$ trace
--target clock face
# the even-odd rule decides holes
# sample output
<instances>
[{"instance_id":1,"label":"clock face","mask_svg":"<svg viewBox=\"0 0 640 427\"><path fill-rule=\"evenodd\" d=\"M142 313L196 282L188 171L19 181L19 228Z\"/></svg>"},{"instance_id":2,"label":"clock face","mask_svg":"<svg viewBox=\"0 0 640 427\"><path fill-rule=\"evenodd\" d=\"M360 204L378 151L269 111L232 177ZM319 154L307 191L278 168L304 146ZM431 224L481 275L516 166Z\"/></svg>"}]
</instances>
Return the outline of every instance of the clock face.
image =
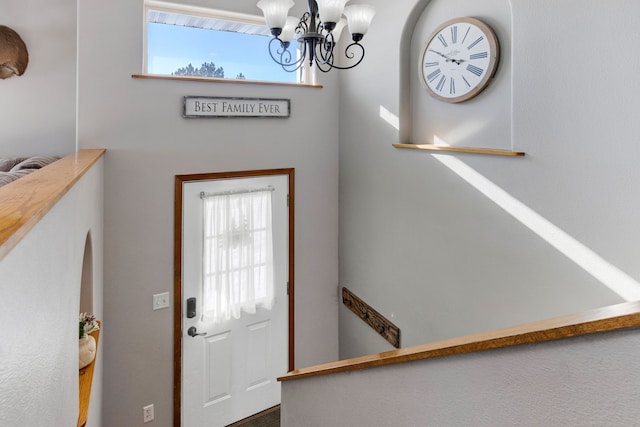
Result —
<instances>
[{"instance_id":1,"label":"clock face","mask_svg":"<svg viewBox=\"0 0 640 427\"><path fill-rule=\"evenodd\" d=\"M499 58L499 44L493 31L485 23L473 18L457 18L446 22L436 29L427 42L421 56L420 74L423 85L432 96L440 100L455 103L469 100L481 92L490 82L496 70Z\"/></svg>"}]
</instances>

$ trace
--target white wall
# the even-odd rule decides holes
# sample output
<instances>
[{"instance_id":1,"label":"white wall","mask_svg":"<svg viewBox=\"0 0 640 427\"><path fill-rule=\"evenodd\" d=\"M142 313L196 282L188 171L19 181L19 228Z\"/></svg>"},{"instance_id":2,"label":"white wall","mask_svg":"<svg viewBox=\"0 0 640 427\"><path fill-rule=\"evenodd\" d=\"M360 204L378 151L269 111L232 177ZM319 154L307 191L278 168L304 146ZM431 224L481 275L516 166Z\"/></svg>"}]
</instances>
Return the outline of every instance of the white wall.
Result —
<instances>
[{"instance_id":1,"label":"white wall","mask_svg":"<svg viewBox=\"0 0 640 427\"><path fill-rule=\"evenodd\" d=\"M402 113L413 89L402 86L404 54L410 56L412 27L405 33L404 24L415 22L427 2L415 0L367 0L379 9L372 31L364 38L368 56L358 69L322 77L325 89L312 89L169 82L132 79L142 65L142 1L119 0L107 3L83 2L80 11L80 145L108 148L105 160L105 328L102 339L106 372L104 425L141 425L141 406L156 403L156 426L171 425L172 310L151 311L151 294L172 290L173 178L176 174L295 166L297 197L296 225L297 367L337 359L338 154L340 158L340 281L402 327L405 346L614 303L621 299L588 273L431 155L390 148L413 123ZM617 277L639 280L637 211L640 204L633 187L640 173L633 160L638 157L638 85L632 74L640 61L632 55L639 38L630 22L640 6L631 0L604 3L591 0L557 2L513 0L513 143L529 156L515 159L463 155L439 157L463 162L592 251L625 274ZM46 3L14 0L3 6L3 23L19 31L31 51L31 62L24 76L2 81L2 130L3 156L29 154L65 154L73 150L75 81L75 2ZM183 95L279 97L292 99L292 117L285 120L182 120L180 106ZM350 313L341 309L341 352L344 357L386 350L387 345ZM213 7L259 14L253 0L223 1ZM617 93L599 79L613 69L628 83ZM624 34L613 48L598 39L596 29ZM380 106L399 116L401 132L380 118ZM313 128L317 116L322 115L322 126ZM603 57L589 61L594 50ZM617 67L621 57L630 62ZM67 418L66 408L56 416Z\"/></svg>"},{"instance_id":2,"label":"white wall","mask_svg":"<svg viewBox=\"0 0 640 427\"><path fill-rule=\"evenodd\" d=\"M75 425L78 417L77 379L77 320L79 312L80 280L87 231L91 230L93 249L93 308L98 318L102 319L102 234L103 160L45 218L0 264L0 344L0 424L41 426L58 425ZM29 64L24 74L0 81L0 157L48 155L64 156L75 151L76 107L76 0L7 0L2 2L2 24L14 29L24 41L29 53ZM102 357L99 353L94 377L88 426L101 426Z\"/></svg>"},{"instance_id":3,"label":"white wall","mask_svg":"<svg viewBox=\"0 0 640 427\"><path fill-rule=\"evenodd\" d=\"M0 426L28 426L39 427L76 425L78 418L78 320L80 300L80 288L86 238L90 232L93 245L93 278L94 294L93 309L98 320L103 318L101 295L102 291L102 253L103 231L102 224L103 162L101 159L43 218L15 247L0 263L0 384ZM94 379L88 426L99 426L101 411L101 377L103 353L100 345Z\"/></svg>"},{"instance_id":4,"label":"white wall","mask_svg":"<svg viewBox=\"0 0 640 427\"><path fill-rule=\"evenodd\" d=\"M131 75L142 72L142 1L118 0L107 2L82 2L80 10L80 146L85 147L103 147L107 149L105 164L105 319L104 348L105 354L104 425L109 426L142 426L142 406L155 404L155 426L168 426L172 424L173 350L173 308L152 312L152 294L168 291L173 295L173 242L174 176L180 174L292 167L296 169L296 300L295 365L299 367L338 359L337 279L338 269L338 93L334 75L321 76L324 89L132 79ZM287 119L185 119L181 117L182 98L186 95L279 98L291 99L291 117ZM253 0L212 2L207 5L247 13L260 13Z\"/></svg>"},{"instance_id":5,"label":"white wall","mask_svg":"<svg viewBox=\"0 0 640 427\"><path fill-rule=\"evenodd\" d=\"M639 398L640 370L636 368L636 356L640 350L639 330L633 329L536 344L408 363L346 373L283 382L282 427L365 426L394 427L435 426L586 426L635 426L640 415Z\"/></svg>"},{"instance_id":6,"label":"white wall","mask_svg":"<svg viewBox=\"0 0 640 427\"><path fill-rule=\"evenodd\" d=\"M24 74L0 81L0 157L12 157L41 155L66 155L75 150L76 38L76 0L55 0L44 2L37 0L3 0L1 8L2 21L0 25L8 26L17 32L25 42L29 53L29 64Z\"/></svg>"},{"instance_id":7,"label":"white wall","mask_svg":"<svg viewBox=\"0 0 640 427\"><path fill-rule=\"evenodd\" d=\"M636 167L640 122L634 118L640 110L640 86L632 71L640 60L627 54L640 42L640 34L634 30L634 18L640 11L640 4L632 1L511 1L513 24L499 20L502 15L487 9L485 18L501 29L513 27L510 56L513 76L493 84L513 84L513 147L528 154L523 159L468 155L435 155L415 150L400 150L390 147L410 134L411 120L404 115L413 96L427 96L417 81L407 81L407 70L417 65L411 41L413 25L428 2L411 0L393 1L371 0L379 12L365 41L369 47L365 64L341 77L340 173L340 281L401 327L403 347L540 319L619 302L623 299L604 285L631 284L631 298L636 298L640 273L640 227L636 227L640 203L635 186L640 180L640 169ZM388 350L390 346L349 311L340 308L341 358ZM434 0L426 9L452 4L459 15L466 3L477 17L477 2ZM399 116L400 131L380 117L380 106ZM490 108L505 101L488 91L476 98ZM616 44L608 42L611 33L619 34ZM494 140L482 140L482 145L492 148ZM460 128L467 128L472 124L461 120Z\"/></svg>"},{"instance_id":8,"label":"white wall","mask_svg":"<svg viewBox=\"0 0 640 427\"><path fill-rule=\"evenodd\" d=\"M410 87L410 102L406 103L408 111L400 111L400 115L407 115L410 121L407 131L411 134L408 142L417 144L433 143L435 138L452 145L486 148L488 144L497 149L511 149L511 100L512 88L510 84L512 74L511 35L511 9L509 0L486 0L481 2L457 1L432 1L420 16L410 39L411 55L408 61L400 57L401 67L409 78L401 83ZM428 95L420 80L420 61L430 35L440 24L451 19L466 16L470 16L482 20L494 30L499 41L500 60L492 82L480 96L466 102L454 104L443 102Z\"/></svg>"}]
</instances>

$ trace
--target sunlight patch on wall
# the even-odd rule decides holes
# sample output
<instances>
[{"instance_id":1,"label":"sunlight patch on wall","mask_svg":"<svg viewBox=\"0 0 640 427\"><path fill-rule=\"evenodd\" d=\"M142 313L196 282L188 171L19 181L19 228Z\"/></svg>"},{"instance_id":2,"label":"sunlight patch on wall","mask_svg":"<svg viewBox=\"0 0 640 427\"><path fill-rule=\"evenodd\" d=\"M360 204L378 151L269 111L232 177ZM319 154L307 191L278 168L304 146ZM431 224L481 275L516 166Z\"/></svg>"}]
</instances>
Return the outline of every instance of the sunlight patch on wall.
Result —
<instances>
[{"instance_id":1,"label":"sunlight patch on wall","mask_svg":"<svg viewBox=\"0 0 640 427\"><path fill-rule=\"evenodd\" d=\"M604 259L592 250L515 198L462 161L450 155L432 154L432 156L458 175L524 225L574 262L580 267L614 292L627 301L634 301L640 299L640 283L621 270ZM437 137L435 143L439 145L449 145Z\"/></svg>"},{"instance_id":2,"label":"sunlight patch on wall","mask_svg":"<svg viewBox=\"0 0 640 427\"><path fill-rule=\"evenodd\" d=\"M399 117L391 112L387 109L384 106L380 105L380 117L389 124L397 130L400 130Z\"/></svg>"}]
</instances>

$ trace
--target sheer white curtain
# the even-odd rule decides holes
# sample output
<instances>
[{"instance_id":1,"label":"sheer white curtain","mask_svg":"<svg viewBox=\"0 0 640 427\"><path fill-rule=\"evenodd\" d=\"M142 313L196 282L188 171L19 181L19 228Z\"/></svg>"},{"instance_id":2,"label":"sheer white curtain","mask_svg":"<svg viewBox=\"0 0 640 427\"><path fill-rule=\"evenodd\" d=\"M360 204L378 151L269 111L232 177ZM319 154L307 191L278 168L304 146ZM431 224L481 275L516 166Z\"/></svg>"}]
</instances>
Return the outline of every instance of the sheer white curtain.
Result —
<instances>
[{"instance_id":1,"label":"sheer white curtain","mask_svg":"<svg viewBox=\"0 0 640 427\"><path fill-rule=\"evenodd\" d=\"M271 309L274 297L271 189L226 194L202 195L204 212L203 255L203 320L217 322L232 318L239 319L242 311L255 314L257 306Z\"/></svg>"}]
</instances>

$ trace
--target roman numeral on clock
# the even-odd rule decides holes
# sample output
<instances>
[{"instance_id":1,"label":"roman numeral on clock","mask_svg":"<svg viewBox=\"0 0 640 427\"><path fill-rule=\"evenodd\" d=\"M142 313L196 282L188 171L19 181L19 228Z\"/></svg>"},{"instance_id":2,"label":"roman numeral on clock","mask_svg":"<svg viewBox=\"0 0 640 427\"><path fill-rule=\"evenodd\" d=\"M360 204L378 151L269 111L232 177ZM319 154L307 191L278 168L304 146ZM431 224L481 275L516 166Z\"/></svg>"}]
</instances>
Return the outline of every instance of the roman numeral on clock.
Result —
<instances>
[{"instance_id":1,"label":"roman numeral on clock","mask_svg":"<svg viewBox=\"0 0 640 427\"><path fill-rule=\"evenodd\" d=\"M448 47L448 44L447 44L445 39L443 35L439 33L438 38L443 45L444 47Z\"/></svg>"},{"instance_id":2,"label":"roman numeral on clock","mask_svg":"<svg viewBox=\"0 0 640 427\"><path fill-rule=\"evenodd\" d=\"M457 33L458 27L456 26L452 26L451 29L451 39L453 44L457 43Z\"/></svg>"},{"instance_id":3,"label":"roman numeral on clock","mask_svg":"<svg viewBox=\"0 0 640 427\"><path fill-rule=\"evenodd\" d=\"M439 65L439 62L425 62L424 66L426 67L430 67Z\"/></svg>"},{"instance_id":4,"label":"roman numeral on clock","mask_svg":"<svg viewBox=\"0 0 640 427\"><path fill-rule=\"evenodd\" d=\"M471 54L470 57L471 60L476 59L487 58L488 56L488 52L483 52L479 53Z\"/></svg>"},{"instance_id":5,"label":"roman numeral on clock","mask_svg":"<svg viewBox=\"0 0 640 427\"><path fill-rule=\"evenodd\" d=\"M468 46L467 47L468 50L470 50L484 39L484 38L485 37L481 36L473 42Z\"/></svg>"},{"instance_id":6,"label":"roman numeral on clock","mask_svg":"<svg viewBox=\"0 0 640 427\"><path fill-rule=\"evenodd\" d=\"M469 71L479 77L481 76L484 71L484 70L480 68L470 64L468 64L466 68Z\"/></svg>"},{"instance_id":7,"label":"roman numeral on clock","mask_svg":"<svg viewBox=\"0 0 640 427\"><path fill-rule=\"evenodd\" d=\"M436 87L437 92L438 91L442 91L443 88L446 80L446 76L444 75L442 75Z\"/></svg>"},{"instance_id":8,"label":"roman numeral on clock","mask_svg":"<svg viewBox=\"0 0 640 427\"><path fill-rule=\"evenodd\" d=\"M471 27L468 27L466 32L465 33L465 34L461 43L464 44L465 41L470 31Z\"/></svg>"},{"instance_id":9,"label":"roman numeral on clock","mask_svg":"<svg viewBox=\"0 0 640 427\"><path fill-rule=\"evenodd\" d=\"M429 82L434 81L441 72L441 70L440 69L436 69L429 74L427 75L427 79Z\"/></svg>"},{"instance_id":10,"label":"roman numeral on clock","mask_svg":"<svg viewBox=\"0 0 640 427\"><path fill-rule=\"evenodd\" d=\"M450 80L450 94L452 95L456 93L455 85L455 81L453 77Z\"/></svg>"}]
</instances>

